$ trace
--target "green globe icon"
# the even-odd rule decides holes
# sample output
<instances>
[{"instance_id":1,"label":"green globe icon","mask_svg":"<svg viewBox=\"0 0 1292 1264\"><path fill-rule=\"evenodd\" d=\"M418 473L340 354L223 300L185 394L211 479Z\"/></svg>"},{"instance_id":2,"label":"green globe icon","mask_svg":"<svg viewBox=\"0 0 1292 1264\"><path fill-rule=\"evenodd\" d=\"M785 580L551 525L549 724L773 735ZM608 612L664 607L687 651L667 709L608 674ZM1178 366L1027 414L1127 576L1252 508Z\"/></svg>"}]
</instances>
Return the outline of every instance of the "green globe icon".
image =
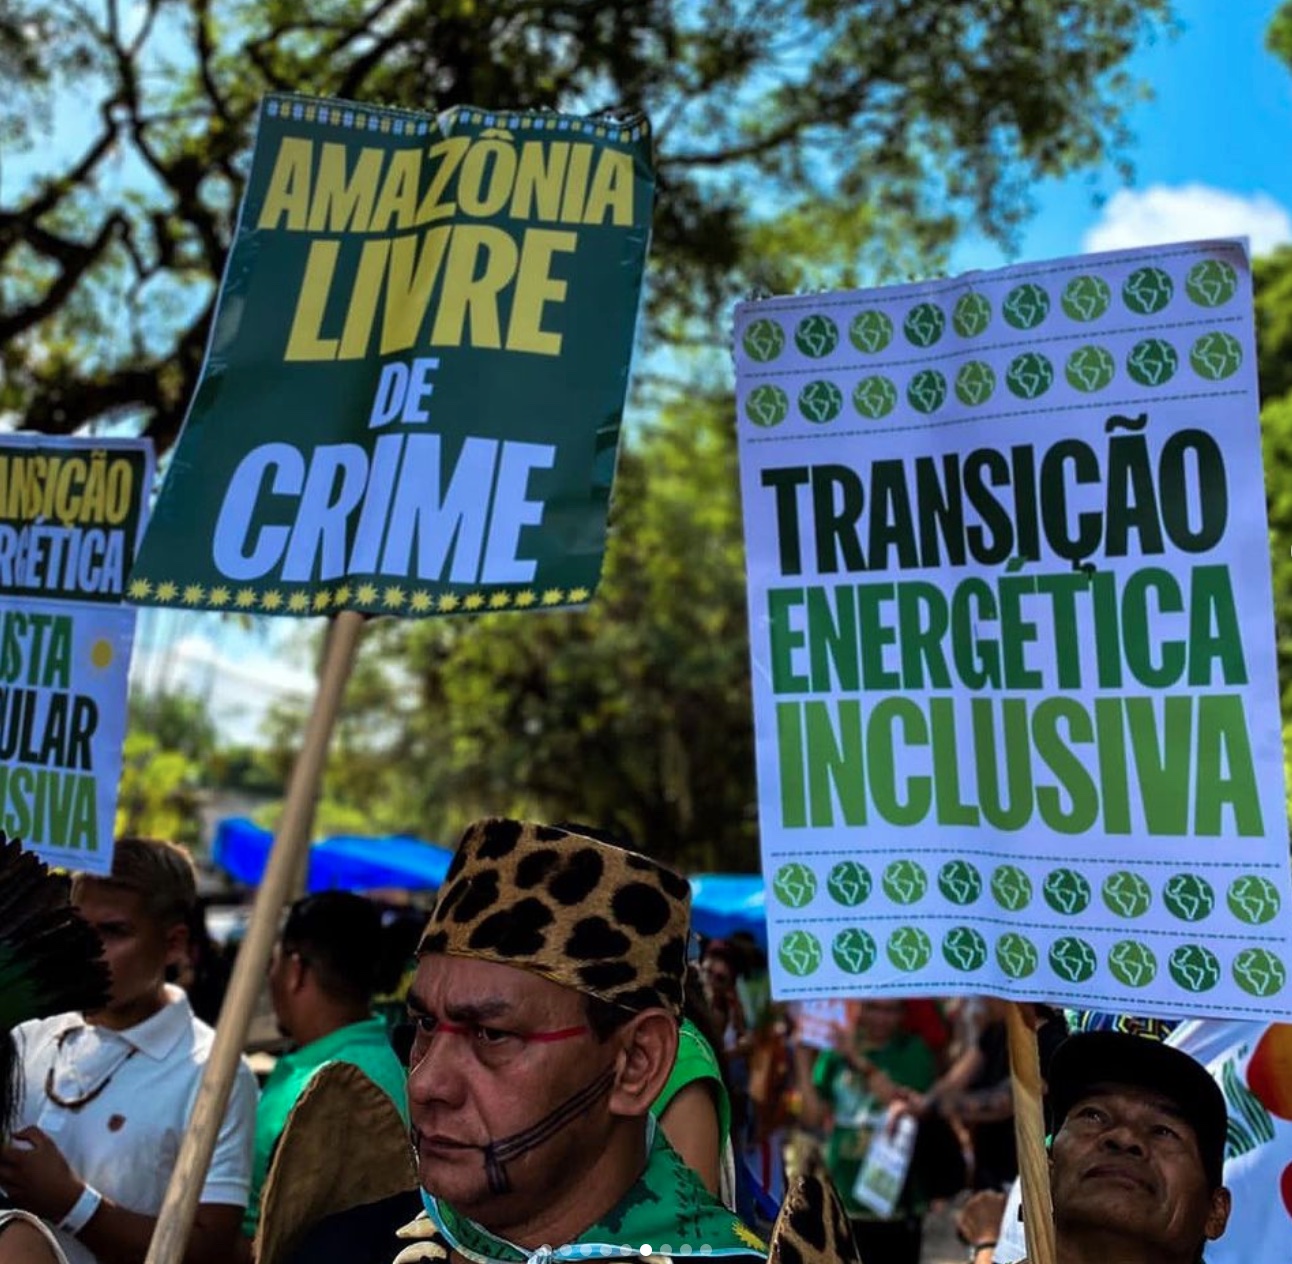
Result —
<instances>
[{"instance_id":1,"label":"green globe icon","mask_svg":"<svg viewBox=\"0 0 1292 1264\"><path fill-rule=\"evenodd\" d=\"M891 413L897 402L897 389L888 377L873 375L862 378L853 390L853 406L859 414L872 420L878 420Z\"/></svg>"},{"instance_id":2,"label":"green globe icon","mask_svg":"<svg viewBox=\"0 0 1292 1264\"><path fill-rule=\"evenodd\" d=\"M1040 963L1036 947L1029 939L1015 932L1007 932L997 940L995 954L998 965L1005 974L1013 979L1023 979L1034 973Z\"/></svg>"},{"instance_id":3,"label":"green globe icon","mask_svg":"<svg viewBox=\"0 0 1292 1264\"><path fill-rule=\"evenodd\" d=\"M874 309L860 312L852 320L849 330L850 340L856 349L866 354L874 355L884 350L892 340L894 330L892 322L888 315L881 310Z\"/></svg>"},{"instance_id":4,"label":"green globe icon","mask_svg":"<svg viewBox=\"0 0 1292 1264\"><path fill-rule=\"evenodd\" d=\"M910 905L919 901L926 894L928 883L927 876L924 869L915 861L908 859L900 859L890 863L885 869L881 881L882 889L891 901L900 905Z\"/></svg>"},{"instance_id":5,"label":"green globe icon","mask_svg":"<svg viewBox=\"0 0 1292 1264\"><path fill-rule=\"evenodd\" d=\"M973 292L961 296L957 301L953 310L952 323L954 331L963 338L970 338L978 336L988 328L991 320L991 306L989 300L981 293Z\"/></svg>"},{"instance_id":6,"label":"green globe icon","mask_svg":"<svg viewBox=\"0 0 1292 1264\"><path fill-rule=\"evenodd\" d=\"M1061 299L1062 310L1070 318L1084 323L1096 320L1106 312L1111 300L1111 291L1106 281L1094 274L1084 274L1071 279L1065 287Z\"/></svg>"},{"instance_id":7,"label":"green globe icon","mask_svg":"<svg viewBox=\"0 0 1292 1264\"><path fill-rule=\"evenodd\" d=\"M806 930L796 929L785 935L780 942L777 953L780 963L787 973L800 978L818 970L822 960L822 951L820 943L815 936Z\"/></svg>"},{"instance_id":8,"label":"green globe icon","mask_svg":"<svg viewBox=\"0 0 1292 1264\"><path fill-rule=\"evenodd\" d=\"M763 363L772 361L784 350L785 336L782 326L776 321L765 318L760 318L751 322L744 332L742 344L746 353L751 359Z\"/></svg>"},{"instance_id":9,"label":"green globe icon","mask_svg":"<svg viewBox=\"0 0 1292 1264\"><path fill-rule=\"evenodd\" d=\"M1131 378L1141 385L1153 387L1162 385L1171 379L1178 367L1179 359L1174 347L1168 342L1159 338L1150 338L1137 343L1127 357L1127 368Z\"/></svg>"},{"instance_id":10,"label":"green globe icon","mask_svg":"<svg viewBox=\"0 0 1292 1264\"><path fill-rule=\"evenodd\" d=\"M990 887L993 897L1000 906L1011 911L1018 911L1026 907L1030 903L1032 896L1032 884L1027 874L1020 868L1014 865L1007 864L999 866L994 870L990 882Z\"/></svg>"},{"instance_id":11,"label":"green globe icon","mask_svg":"<svg viewBox=\"0 0 1292 1264\"><path fill-rule=\"evenodd\" d=\"M1015 287L1008 294L1002 306L1002 312L1007 322L1016 329L1029 330L1037 327L1045 320L1050 308L1050 300L1046 290L1036 283L1028 282Z\"/></svg>"},{"instance_id":12,"label":"green globe icon","mask_svg":"<svg viewBox=\"0 0 1292 1264\"><path fill-rule=\"evenodd\" d=\"M891 963L898 969L907 973L915 972L925 967L931 958L932 946L929 936L919 927L905 926L897 929L889 937L886 947L886 953Z\"/></svg>"},{"instance_id":13,"label":"green globe icon","mask_svg":"<svg viewBox=\"0 0 1292 1264\"><path fill-rule=\"evenodd\" d=\"M872 889L872 880L869 871L857 861L847 860L835 864L831 869L826 881L827 892L836 903L848 907L854 907L864 902L868 897Z\"/></svg>"},{"instance_id":14,"label":"green globe icon","mask_svg":"<svg viewBox=\"0 0 1292 1264\"><path fill-rule=\"evenodd\" d=\"M1196 373L1205 380L1218 381L1233 375L1242 364L1242 348L1238 341L1231 335L1222 331L1214 331L1203 335L1194 342L1190 352L1190 363Z\"/></svg>"},{"instance_id":15,"label":"green globe icon","mask_svg":"<svg viewBox=\"0 0 1292 1264\"><path fill-rule=\"evenodd\" d=\"M1050 871L1043 884L1042 891L1046 903L1057 912L1067 916L1076 916L1087 908L1091 899L1091 887L1086 878L1078 871L1068 868L1061 868Z\"/></svg>"},{"instance_id":16,"label":"green globe icon","mask_svg":"<svg viewBox=\"0 0 1292 1264\"><path fill-rule=\"evenodd\" d=\"M1092 393L1103 389L1111 383L1115 375L1116 366L1114 358L1106 348L1093 344L1087 344L1076 349L1068 357L1065 367L1065 378L1074 389L1087 393Z\"/></svg>"},{"instance_id":17,"label":"green globe icon","mask_svg":"<svg viewBox=\"0 0 1292 1264\"><path fill-rule=\"evenodd\" d=\"M798 396L798 405L800 413L806 420L820 424L827 423L836 419L843 407L843 396L838 386L827 380L816 380L809 383L803 387Z\"/></svg>"},{"instance_id":18,"label":"green globe icon","mask_svg":"<svg viewBox=\"0 0 1292 1264\"><path fill-rule=\"evenodd\" d=\"M805 907L816 896L817 880L814 872L809 866L801 862L791 862L781 866L777 871L772 882L773 893L781 904L794 909Z\"/></svg>"},{"instance_id":19,"label":"green globe icon","mask_svg":"<svg viewBox=\"0 0 1292 1264\"><path fill-rule=\"evenodd\" d=\"M1049 951L1049 963L1055 974L1068 983L1080 983L1088 981L1096 971L1098 962L1095 952L1089 943L1077 937L1062 937L1054 942Z\"/></svg>"},{"instance_id":20,"label":"green globe icon","mask_svg":"<svg viewBox=\"0 0 1292 1264\"><path fill-rule=\"evenodd\" d=\"M804 355L818 359L829 355L837 346L839 338L838 328L830 317L818 313L806 317L797 324L794 335L795 344Z\"/></svg>"},{"instance_id":21,"label":"green globe icon","mask_svg":"<svg viewBox=\"0 0 1292 1264\"><path fill-rule=\"evenodd\" d=\"M906 395L911 407L922 414L931 414L941 407L945 400L947 391L946 379L938 370L926 369L918 372L911 378L907 386Z\"/></svg>"},{"instance_id":22,"label":"green globe icon","mask_svg":"<svg viewBox=\"0 0 1292 1264\"><path fill-rule=\"evenodd\" d=\"M1215 906L1215 893L1209 882L1197 874L1183 872L1172 875L1164 884L1162 895L1164 905L1173 916L1185 922L1201 921L1211 914Z\"/></svg>"},{"instance_id":23,"label":"green globe icon","mask_svg":"<svg viewBox=\"0 0 1292 1264\"><path fill-rule=\"evenodd\" d=\"M1124 870L1112 873L1105 880L1102 887L1102 894L1105 905L1116 915L1130 919L1141 917L1148 911L1152 902L1152 893L1148 883L1141 875Z\"/></svg>"},{"instance_id":24,"label":"green globe icon","mask_svg":"<svg viewBox=\"0 0 1292 1264\"><path fill-rule=\"evenodd\" d=\"M941 308L930 302L923 302L912 307L906 316L903 325L903 331L908 341L918 347L927 348L935 344L941 337L945 328L945 316Z\"/></svg>"},{"instance_id":25,"label":"green globe icon","mask_svg":"<svg viewBox=\"0 0 1292 1264\"><path fill-rule=\"evenodd\" d=\"M1190 300L1200 306L1211 308L1222 306L1232 299L1237 290L1238 278L1234 268L1224 260L1208 259L1195 264L1189 271L1185 284L1185 291Z\"/></svg>"},{"instance_id":26,"label":"green globe icon","mask_svg":"<svg viewBox=\"0 0 1292 1264\"><path fill-rule=\"evenodd\" d=\"M1236 918L1250 925L1264 924L1274 919L1280 909L1281 901L1278 890L1270 880L1256 874L1247 874L1237 878L1229 885L1226 902Z\"/></svg>"},{"instance_id":27,"label":"green globe icon","mask_svg":"<svg viewBox=\"0 0 1292 1264\"><path fill-rule=\"evenodd\" d=\"M947 963L957 970L963 972L970 972L980 969L987 960L987 945L982 935L974 928L967 926L957 926L947 932L942 943L942 954Z\"/></svg>"},{"instance_id":28,"label":"green globe icon","mask_svg":"<svg viewBox=\"0 0 1292 1264\"><path fill-rule=\"evenodd\" d=\"M1163 310L1170 302L1173 294L1173 284L1169 275L1161 269L1153 266L1146 266L1133 271L1123 285L1122 296L1125 306L1134 313L1141 315L1155 314Z\"/></svg>"},{"instance_id":29,"label":"green globe icon","mask_svg":"<svg viewBox=\"0 0 1292 1264\"><path fill-rule=\"evenodd\" d=\"M996 381L994 372L989 364L984 361L969 361L960 367L955 378L955 393L961 403L971 407L980 405L988 400L995 389Z\"/></svg>"},{"instance_id":30,"label":"green globe icon","mask_svg":"<svg viewBox=\"0 0 1292 1264\"><path fill-rule=\"evenodd\" d=\"M978 869L970 863L962 859L953 859L942 866L938 872L937 882L939 890L948 901L959 906L964 906L974 903L981 896L983 885Z\"/></svg>"},{"instance_id":31,"label":"green globe icon","mask_svg":"<svg viewBox=\"0 0 1292 1264\"><path fill-rule=\"evenodd\" d=\"M1147 986L1156 976L1157 962L1153 953L1147 945L1138 941L1122 940L1114 944L1108 955L1109 970L1118 981L1127 986L1137 988Z\"/></svg>"},{"instance_id":32,"label":"green globe icon","mask_svg":"<svg viewBox=\"0 0 1292 1264\"><path fill-rule=\"evenodd\" d=\"M1030 400L1038 398L1050 388L1054 379L1053 365L1046 356L1038 352L1025 352L1012 360L1006 372L1005 381L1011 392L1018 397Z\"/></svg>"},{"instance_id":33,"label":"green globe icon","mask_svg":"<svg viewBox=\"0 0 1292 1264\"><path fill-rule=\"evenodd\" d=\"M1184 944L1173 950L1168 961L1169 974L1177 985L1187 992L1196 993L1209 991L1220 982L1221 970L1219 961L1211 950L1201 944Z\"/></svg>"},{"instance_id":34,"label":"green globe icon","mask_svg":"<svg viewBox=\"0 0 1292 1264\"><path fill-rule=\"evenodd\" d=\"M1233 961L1232 972L1235 982L1245 991L1254 996L1263 998L1275 995L1285 986L1287 976L1286 967L1279 957L1264 947L1252 947L1239 952Z\"/></svg>"},{"instance_id":35,"label":"green globe icon","mask_svg":"<svg viewBox=\"0 0 1292 1264\"><path fill-rule=\"evenodd\" d=\"M871 935L860 927L849 927L838 933L832 941L832 956L839 968L846 973L855 975L863 973L873 965L877 956L877 946Z\"/></svg>"},{"instance_id":36,"label":"green globe icon","mask_svg":"<svg viewBox=\"0 0 1292 1264\"><path fill-rule=\"evenodd\" d=\"M789 402L785 393L780 387L766 383L754 387L745 398L745 414L749 421L758 426L768 428L781 424L788 414Z\"/></svg>"}]
</instances>

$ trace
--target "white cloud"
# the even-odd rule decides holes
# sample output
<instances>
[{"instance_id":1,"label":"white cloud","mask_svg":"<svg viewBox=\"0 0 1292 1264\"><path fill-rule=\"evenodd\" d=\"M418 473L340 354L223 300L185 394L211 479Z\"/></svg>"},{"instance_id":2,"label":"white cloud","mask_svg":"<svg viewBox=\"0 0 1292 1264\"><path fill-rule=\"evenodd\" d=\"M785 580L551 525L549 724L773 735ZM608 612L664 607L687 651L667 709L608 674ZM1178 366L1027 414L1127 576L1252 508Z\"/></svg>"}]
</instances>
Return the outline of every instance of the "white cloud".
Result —
<instances>
[{"instance_id":1,"label":"white cloud","mask_svg":"<svg viewBox=\"0 0 1292 1264\"><path fill-rule=\"evenodd\" d=\"M1268 194L1256 193L1248 197L1197 183L1174 187L1155 185L1141 191L1119 190L1109 199L1098 222L1083 237L1082 246L1085 251L1104 251L1162 244L1178 241L1248 236L1253 255L1261 255L1292 239L1292 214Z\"/></svg>"}]
</instances>

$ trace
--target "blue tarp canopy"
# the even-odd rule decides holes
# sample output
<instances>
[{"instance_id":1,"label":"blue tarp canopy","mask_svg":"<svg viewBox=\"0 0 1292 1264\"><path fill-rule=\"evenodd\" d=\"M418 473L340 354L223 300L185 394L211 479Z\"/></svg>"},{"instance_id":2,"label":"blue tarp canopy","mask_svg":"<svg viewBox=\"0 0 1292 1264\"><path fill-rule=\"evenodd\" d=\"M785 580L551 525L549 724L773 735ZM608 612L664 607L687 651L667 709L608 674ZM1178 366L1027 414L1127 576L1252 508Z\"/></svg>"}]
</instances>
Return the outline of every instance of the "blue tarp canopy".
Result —
<instances>
[{"instance_id":1,"label":"blue tarp canopy","mask_svg":"<svg viewBox=\"0 0 1292 1264\"><path fill-rule=\"evenodd\" d=\"M307 889L312 892L331 889L364 890L391 888L414 890L436 890L442 883L453 855L445 849L408 836L368 837L341 835L318 841L311 845ZM252 886L260 883L272 842L272 834L243 818L226 818L218 824L213 845L213 861L238 881Z\"/></svg>"},{"instance_id":2,"label":"blue tarp canopy","mask_svg":"<svg viewBox=\"0 0 1292 1264\"><path fill-rule=\"evenodd\" d=\"M435 891L441 885L453 855L449 850L406 836L368 837L333 836L311 845L308 884L309 892L330 889L367 890L386 888ZM767 941L762 877L755 875L704 874L690 878L693 894L692 927L704 937L728 937L738 931L750 932L764 949ZM273 835L243 818L225 818L218 825L213 846L213 860L236 880L252 886L261 882Z\"/></svg>"},{"instance_id":3,"label":"blue tarp canopy","mask_svg":"<svg viewBox=\"0 0 1292 1264\"><path fill-rule=\"evenodd\" d=\"M707 938L727 938L739 931L750 932L765 950L767 945L763 879L760 875L739 875L705 874L691 876L692 897L692 925L694 930Z\"/></svg>"}]
</instances>

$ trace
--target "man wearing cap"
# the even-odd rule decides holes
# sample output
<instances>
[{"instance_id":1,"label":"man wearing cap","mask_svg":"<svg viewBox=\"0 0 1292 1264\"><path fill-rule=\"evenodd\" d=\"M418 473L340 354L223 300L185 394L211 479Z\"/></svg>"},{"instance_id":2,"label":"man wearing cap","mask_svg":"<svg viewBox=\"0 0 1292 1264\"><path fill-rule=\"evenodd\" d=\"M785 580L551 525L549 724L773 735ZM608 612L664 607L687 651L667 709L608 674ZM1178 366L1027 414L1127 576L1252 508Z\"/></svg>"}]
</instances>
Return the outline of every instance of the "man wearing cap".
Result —
<instances>
[{"instance_id":1,"label":"man wearing cap","mask_svg":"<svg viewBox=\"0 0 1292 1264\"><path fill-rule=\"evenodd\" d=\"M760 1240L714 1199L655 1127L648 1111L672 1069L677 1049L690 905L689 883L649 858L557 827L490 818L467 829L423 939L408 1004L416 1029L407 1088L424 1213L399 1233L411 1242L397 1256L399 1264L454 1255L475 1264L659 1255L765 1256Z\"/></svg>"},{"instance_id":2,"label":"man wearing cap","mask_svg":"<svg viewBox=\"0 0 1292 1264\"><path fill-rule=\"evenodd\" d=\"M1136 1035L1107 1031L1074 1035L1057 1048L1049 1071L1048 1100L1053 1130L1050 1165L1058 1264L1199 1264L1207 1242L1220 1238L1229 1216L1230 1198L1221 1178L1228 1118L1220 1088L1201 1065L1179 1051ZM976 1241L984 1259L993 1242Z\"/></svg>"}]
</instances>

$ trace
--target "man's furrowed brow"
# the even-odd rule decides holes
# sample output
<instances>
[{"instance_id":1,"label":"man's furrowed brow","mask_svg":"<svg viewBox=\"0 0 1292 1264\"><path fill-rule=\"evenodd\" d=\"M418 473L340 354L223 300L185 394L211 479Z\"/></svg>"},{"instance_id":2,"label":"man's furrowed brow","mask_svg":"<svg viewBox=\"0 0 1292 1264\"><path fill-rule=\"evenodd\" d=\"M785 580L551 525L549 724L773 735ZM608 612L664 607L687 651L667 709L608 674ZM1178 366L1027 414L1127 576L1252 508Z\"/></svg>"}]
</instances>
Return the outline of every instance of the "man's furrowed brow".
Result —
<instances>
[{"instance_id":1,"label":"man's furrowed brow","mask_svg":"<svg viewBox=\"0 0 1292 1264\"><path fill-rule=\"evenodd\" d=\"M445 1016L452 1021L462 1023L483 1023L496 1020L512 1014L514 1008L511 1002L503 998L493 997L462 1003L450 1003L445 1006Z\"/></svg>"},{"instance_id":2,"label":"man's furrowed brow","mask_svg":"<svg viewBox=\"0 0 1292 1264\"><path fill-rule=\"evenodd\" d=\"M452 1022L465 1023L482 1023L495 1020L513 1013L512 1002L500 997L491 997L468 1002L452 1003L445 1006L444 1016ZM430 1014L430 1006L426 999L414 989L410 989L406 998L406 1006L415 1013Z\"/></svg>"}]
</instances>

